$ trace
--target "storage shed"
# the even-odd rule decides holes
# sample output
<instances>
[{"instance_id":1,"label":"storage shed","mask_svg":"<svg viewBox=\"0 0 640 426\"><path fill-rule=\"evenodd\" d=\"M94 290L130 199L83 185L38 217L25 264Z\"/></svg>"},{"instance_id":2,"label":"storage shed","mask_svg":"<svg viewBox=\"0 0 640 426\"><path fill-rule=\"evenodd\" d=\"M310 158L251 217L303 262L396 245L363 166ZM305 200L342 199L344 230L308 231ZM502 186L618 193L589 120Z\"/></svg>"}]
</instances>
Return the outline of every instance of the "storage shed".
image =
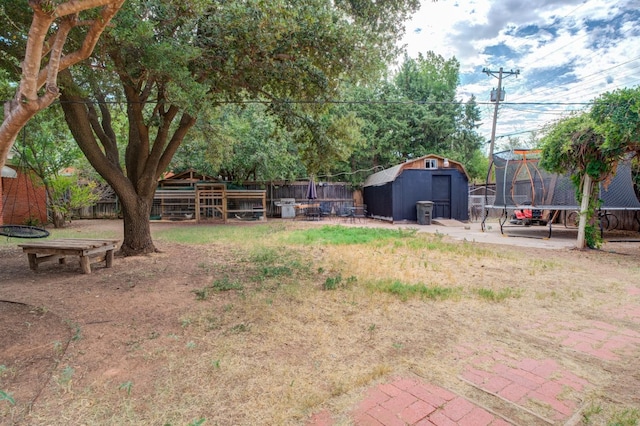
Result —
<instances>
[{"instance_id":1,"label":"storage shed","mask_svg":"<svg viewBox=\"0 0 640 426\"><path fill-rule=\"evenodd\" d=\"M436 155L430 154L392 167L388 169L370 175L366 180L363 188L364 202L367 206L368 214L375 218L391 221L417 221L416 203L420 201L433 201L432 218L456 219L462 221L468 221L468 195L469 177L464 167L461 163Z\"/></svg>"}]
</instances>

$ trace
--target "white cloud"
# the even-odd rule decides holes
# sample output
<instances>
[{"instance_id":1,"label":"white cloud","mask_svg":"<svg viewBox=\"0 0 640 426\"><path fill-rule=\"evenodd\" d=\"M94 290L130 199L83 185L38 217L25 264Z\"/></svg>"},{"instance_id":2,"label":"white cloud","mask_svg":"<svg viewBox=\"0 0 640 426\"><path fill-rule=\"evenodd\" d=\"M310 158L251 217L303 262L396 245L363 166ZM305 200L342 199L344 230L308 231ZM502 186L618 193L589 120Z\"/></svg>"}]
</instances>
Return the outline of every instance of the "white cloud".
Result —
<instances>
[{"instance_id":1,"label":"white cloud","mask_svg":"<svg viewBox=\"0 0 640 426\"><path fill-rule=\"evenodd\" d=\"M488 100L489 91L498 84L496 79L487 77L483 80L476 76L483 67L521 70L520 77L504 79L508 102L557 103L551 106L504 105L501 109L497 134L502 135L537 128L559 116L563 110L580 108L580 105L564 106L559 104L571 102L588 102L601 93L623 87L634 87L640 82L640 29L638 25L640 14L638 0L626 0L614 2L607 0L542 0L534 2L524 2L520 0L441 0L435 3L430 0L423 0L422 8L407 25L407 34L403 41L409 55L413 57L430 50L447 58L455 56L461 64L461 86L458 94L464 101L474 94L480 103ZM488 136L491 131L493 104L482 107L484 117L480 132Z\"/></svg>"}]
</instances>

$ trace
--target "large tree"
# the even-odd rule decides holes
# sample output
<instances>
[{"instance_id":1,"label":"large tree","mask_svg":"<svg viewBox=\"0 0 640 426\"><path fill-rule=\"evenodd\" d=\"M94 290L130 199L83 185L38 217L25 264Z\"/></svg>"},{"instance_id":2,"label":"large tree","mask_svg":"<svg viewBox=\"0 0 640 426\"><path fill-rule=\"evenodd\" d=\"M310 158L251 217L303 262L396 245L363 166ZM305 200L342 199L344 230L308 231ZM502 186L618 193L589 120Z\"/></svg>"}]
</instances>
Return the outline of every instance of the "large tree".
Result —
<instances>
[{"instance_id":1,"label":"large tree","mask_svg":"<svg viewBox=\"0 0 640 426\"><path fill-rule=\"evenodd\" d=\"M182 144L171 162L170 169L177 173L189 169L194 169L212 176L219 176L225 180L239 183L250 180L267 181L284 179L293 180L307 176L306 168L302 163L291 133L279 126L275 118L269 114L266 105L253 103L246 105L226 105L218 109L215 116L208 121L199 120L189 134L189 140Z\"/></svg>"},{"instance_id":2,"label":"large tree","mask_svg":"<svg viewBox=\"0 0 640 426\"><path fill-rule=\"evenodd\" d=\"M334 167L333 174L357 184L361 183L368 174L380 168L384 168L430 153L434 153L460 161L471 166L469 170L475 178L484 177L487 165L481 154L482 140L476 131L481 116L474 97L463 105L455 97L458 84L459 64L455 58L446 59L432 52L414 58L405 57L397 72L390 77L367 86L352 87L345 97L351 102L343 104L342 109L354 112L362 121L362 130L366 143L354 152L347 162L340 163Z\"/></svg>"},{"instance_id":3,"label":"large tree","mask_svg":"<svg viewBox=\"0 0 640 426\"><path fill-rule=\"evenodd\" d=\"M23 126L39 111L47 107L57 99L59 92L57 78L59 72L89 57L102 33L125 0L71 0L67 1L29 0L28 2L4 1L0 6L0 16L2 16L2 37L0 37L0 47L3 53L0 57L3 66L20 75L19 83L13 99L5 103L4 108L3 122L0 128L0 167L4 165L10 149ZM76 28L79 42L71 47L67 42L71 33ZM23 24L30 13L32 17L30 28L25 35Z\"/></svg>"},{"instance_id":4,"label":"large tree","mask_svg":"<svg viewBox=\"0 0 640 426\"><path fill-rule=\"evenodd\" d=\"M124 239L121 250L127 255L155 251L149 228L149 216L157 181L199 117L209 117L211 109L220 104L255 99L268 103L270 112L278 116L281 123L294 132L294 139L310 169L319 168L327 153L342 154L340 144L353 135L341 134L338 123L351 120L348 116L324 121L329 103L336 95L343 79L361 80L380 71L397 52L396 39L402 33L404 20L419 4L418 0L348 1L313 0L303 2L284 0L249 0L237 2L202 0L129 0L114 21L116 27L105 34L89 67L81 73L65 72L61 101L69 127L88 160L118 194L123 209ZM121 98L125 101L129 128L126 140L117 137L111 126L110 106ZM124 165L119 162L119 147L126 145Z\"/></svg>"}]
</instances>

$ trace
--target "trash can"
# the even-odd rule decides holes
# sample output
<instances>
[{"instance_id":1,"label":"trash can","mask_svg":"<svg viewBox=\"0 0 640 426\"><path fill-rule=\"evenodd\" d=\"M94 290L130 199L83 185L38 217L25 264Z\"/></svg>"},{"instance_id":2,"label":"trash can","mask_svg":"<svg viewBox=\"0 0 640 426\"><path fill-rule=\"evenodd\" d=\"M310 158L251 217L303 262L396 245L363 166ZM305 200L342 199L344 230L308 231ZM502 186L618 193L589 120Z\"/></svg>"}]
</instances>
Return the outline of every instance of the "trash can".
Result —
<instances>
[{"instance_id":1,"label":"trash can","mask_svg":"<svg viewBox=\"0 0 640 426\"><path fill-rule=\"evenodd\" d=\"M433 201L419 201L416 203L417 215L417 220L418 224L423 225L431 225L431 220L433 205Z\"/></svg>"}]
</instances>

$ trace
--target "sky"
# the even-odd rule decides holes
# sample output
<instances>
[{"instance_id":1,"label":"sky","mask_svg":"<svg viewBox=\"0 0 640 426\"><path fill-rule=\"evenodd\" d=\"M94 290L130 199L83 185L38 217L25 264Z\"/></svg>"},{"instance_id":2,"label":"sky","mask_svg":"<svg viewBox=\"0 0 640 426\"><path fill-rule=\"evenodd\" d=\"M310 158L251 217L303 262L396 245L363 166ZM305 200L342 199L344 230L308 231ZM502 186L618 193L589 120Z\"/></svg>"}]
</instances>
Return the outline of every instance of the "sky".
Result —
<instances>
[{"instance_id":1,"label":"sky","mask_svg":"<svg viewBox=\"0 0 640 426\"><path fill-rule=\"evenodd\" d=\"M640 0L437 0L423 0L420 10L406 25L406 34L402 41L411 57L431 50L447 59L454 57L460 62L460 84L457 97L464 102L474 94L482 112L482 123L477 131L490 140L493 121L494 107L489 98L491 90L498 87L498 71L502 67L504 71L519 71L518 75L504 75L505 102L501 102L496 125L496 152L500 143L504 146L509 136L520 138L523 143L531 138L531 133L575 110L583 110L589 106L584 105L603 93L621 88L640 86ZM483 74L483 69L495 71L494 75Z\"/></svg>"}]
</instances>

